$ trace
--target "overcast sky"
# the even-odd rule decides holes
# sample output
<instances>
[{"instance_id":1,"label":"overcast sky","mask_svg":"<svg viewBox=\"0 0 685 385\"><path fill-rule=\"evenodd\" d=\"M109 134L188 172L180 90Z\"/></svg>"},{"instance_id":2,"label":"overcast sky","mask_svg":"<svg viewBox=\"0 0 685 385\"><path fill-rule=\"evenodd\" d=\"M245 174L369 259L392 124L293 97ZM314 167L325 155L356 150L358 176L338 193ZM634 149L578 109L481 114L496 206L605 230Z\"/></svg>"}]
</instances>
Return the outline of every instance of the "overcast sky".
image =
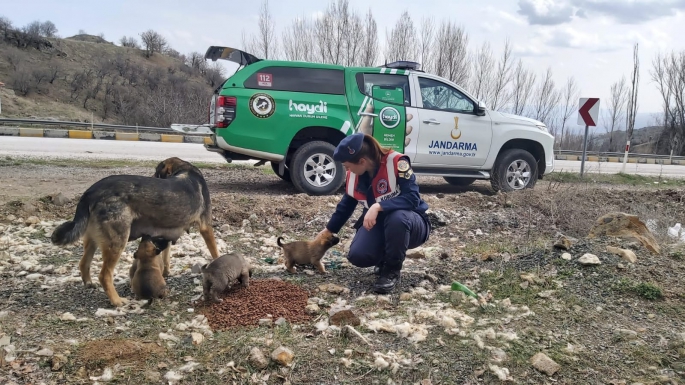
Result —
<instances>
[{"instance_id":1,"label":"overcast sky","mask_svg":"<svg viewBox=\"0 0 685 385\"><path fill-rule=\"evenodd\" d=\"M350 0L351 7L361 13L371 9L378 24L381 45L385 43L385 31L390 29L404 10L411 12L417 27L424 15L438 20L449 18L464 26L470 37L471 47L475 48L484 41L491 41L494 52L499 53L506 37L513 41L515 55L540 74L551 65L556 81L561 84L569 76L575 76L582 91L582 97L602 97L601 106L605 107L610 85L624 73L628 79L632 64L632 46L635 41L640 44L641 84L639 92L639 113L654 113L660 111L660 98L650 78L651 63L657 51L685 50L685 42L682 38L685 21L685 0L486 0L476 1L454 0L424 0L423 6L417 1L402 0L373 2L358 0ZM153 29L163 34L174 48L183 54L192 51L204 52L209 45L241 46L241 31L255 31L260 1L227 1L123 0L111 1L61 0L58 7L54 1L38 0L29 1L0 0L0 14L9 17L15 25L22 26L34 20L50 20L55 23L62 37L72 36L82 29L91 34L104 33L106 40L118 42L122 35L135 36L148 29ZM278 29L289 25L294 17L317 15L330 4L325 0L299 0L279 1L271 0L271 7Z\"/></svg>"}]
</instances>

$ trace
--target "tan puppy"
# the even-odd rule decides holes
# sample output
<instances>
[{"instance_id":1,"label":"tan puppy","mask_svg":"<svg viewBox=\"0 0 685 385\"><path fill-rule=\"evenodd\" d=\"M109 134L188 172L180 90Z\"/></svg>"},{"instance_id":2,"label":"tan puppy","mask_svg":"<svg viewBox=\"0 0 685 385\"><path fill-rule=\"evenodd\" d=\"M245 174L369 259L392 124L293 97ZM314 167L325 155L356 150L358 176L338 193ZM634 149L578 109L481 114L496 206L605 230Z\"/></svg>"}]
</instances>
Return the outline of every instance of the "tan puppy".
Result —
<instances>
[{"instance_id":1,"label":"tan puppy","mask_svg":"<svg viewBox=\"0 0 685 385\"><path fill-rule=\"evenodd\" d=\"M327 273L321 261L326 251L339 243L340 239L332 234L325 235L318 235L313 241L296 241L288 243L282 243L282 237L277 238L277 244L284 250L285 265L288 272L295 273L294 264L310 264L316 267L319 272L323 274Z\"/></svg>"},{"instance_id":2,"label":"tan puppy","mask_svg":"<svg viewBox=\"0 0 685 385\"><path fill-rule=\"evenodd\" d=\"M141 241L137 250L134 254L134 261L129 271L131 282L131 288L137 299L148 299L147 305L150 306L155 298L164 298L167 294L166 284L162 274L164 267L164 262L162 258L159 254L169 246L169 240L157 237L153 238L148 235L143 235Z\"/></svg>"},{"instance_id":3,"label":"tan puppy","mask_svg":"<svg viewBox=\"0 0 685 385\"><path fill-rule=\"evenodd\" d=\"M205 301L214 302L224 302L217 296L231 287L236 280L240 282L244 288L249 288L249 280L252 275L252 269L248 261L240 254L229 253L222 256L201 267L201 273L203 277L203 294Z\"/></svg>"}]
</instances>

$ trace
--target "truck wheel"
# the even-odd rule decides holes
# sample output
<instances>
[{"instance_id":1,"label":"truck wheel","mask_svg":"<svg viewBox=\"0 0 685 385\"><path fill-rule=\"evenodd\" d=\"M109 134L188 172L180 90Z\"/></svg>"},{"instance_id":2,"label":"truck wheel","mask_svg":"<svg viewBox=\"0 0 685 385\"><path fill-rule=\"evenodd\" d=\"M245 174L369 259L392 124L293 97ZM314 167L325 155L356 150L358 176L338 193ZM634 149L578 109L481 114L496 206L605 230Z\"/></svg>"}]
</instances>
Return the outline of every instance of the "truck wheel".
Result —
<instances>
[{"instance_id":1,"label":"truck wheel","mask_svg":"<svg viewBox=\"0 0 685 385\"><path fill-rule=\"evenodd\" d=\"M450 185L459 186L466 186L470 185L475 182L476 178L456 177L443 177L447 183L448 182Z\"/></svg>"},{"instance_id":2,"label":"truck wheel","mask_svg":"<svg viewBox=\"0 0 685 385\"><path fill-rule=\"evenodd\" d=\"M285 168L284 171L284 175L279 175L279 162L275 162L271 161L270 163L273 171L278 177L287 182L291 182L291 179L289 169Z\"/></svg>"},{"instance_id":3,"label":"truck wheel","mask_svg":"<svg viewBox=\"0 0 685 385\"><path fill-rule=\"evenodd\" d=\"M538 172L537 163L534 157L527 151L520 149L509 149L500 154L493 168L493 173L491 177L491 185L494 190L507 192L521 190L534 187L538 178Z\"/></svg>"},{"instance_id":4,"label":"truck wheel","mask_svg":"<svg viewBox=\"0 0 685 385\"><path fill-rule=\"evenodd\" d=\"M303 145L296 150L291 161L290 170L291 179L295 187L300 191L310 195L328 195L337 191L343 184L345 180L345 174L343 166L333 160L333 155L335 148L332 144L322 141L312 141Z\"/></svg>"}]
</instances>

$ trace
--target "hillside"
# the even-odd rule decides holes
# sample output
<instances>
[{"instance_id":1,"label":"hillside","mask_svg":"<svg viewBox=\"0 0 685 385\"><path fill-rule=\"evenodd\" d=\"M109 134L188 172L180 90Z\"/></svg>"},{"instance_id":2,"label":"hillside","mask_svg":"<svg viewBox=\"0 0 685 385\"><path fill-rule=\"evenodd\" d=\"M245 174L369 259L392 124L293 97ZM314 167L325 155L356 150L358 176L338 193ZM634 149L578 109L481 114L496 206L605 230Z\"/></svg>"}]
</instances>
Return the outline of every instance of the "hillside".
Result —
<instances>
[{"instance_id":1,"label":"hillside","mask_svg":"<svg viewBox=\"0 0 685 385\"><path fill-rule=\"evenodd\" d=\"M205 123L211 91L225 79L218 66L208 66L204 61L199 62L197 53L192 53L191 60L163 44L151 52L147 49L119 46L96 36L81 34L68 38L49 38L41 36L30 36L24 32L14 30L0 35L0 82L7 84L4 89L0 88L3 117L26 117L91 122L91 117L96 122L119 124L169 127L172 123L199 124Z\"/></svg>"}]
</instances>

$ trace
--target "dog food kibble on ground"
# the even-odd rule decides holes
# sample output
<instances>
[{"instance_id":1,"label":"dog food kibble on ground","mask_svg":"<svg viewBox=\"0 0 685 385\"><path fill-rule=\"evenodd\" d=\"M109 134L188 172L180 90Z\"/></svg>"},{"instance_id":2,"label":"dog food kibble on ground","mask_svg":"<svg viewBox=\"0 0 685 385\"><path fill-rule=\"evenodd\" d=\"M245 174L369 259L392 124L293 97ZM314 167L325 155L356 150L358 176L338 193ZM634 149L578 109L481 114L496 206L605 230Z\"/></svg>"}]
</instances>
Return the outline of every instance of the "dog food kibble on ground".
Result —
<instances>
[{"instance_id":1,"label":"dog food kibble on ground","mask_svg":"<svg viewBox=\"0 0 685 385\"><path fill-rule=\"evenodd\" d=\"M212 304L201 302L197 310L207 317L209 325L213 330L224 330L231 327L242 326L258 326L259 320L271 315L274 322L280 317L284 318L290 323L308 322L312 317L305 312L309 293L298 285L275 279L265 279L263 280L250 280L249 289L237 284L227 291L218 296L223 302Z\"/></svg>"}]
</instances>

